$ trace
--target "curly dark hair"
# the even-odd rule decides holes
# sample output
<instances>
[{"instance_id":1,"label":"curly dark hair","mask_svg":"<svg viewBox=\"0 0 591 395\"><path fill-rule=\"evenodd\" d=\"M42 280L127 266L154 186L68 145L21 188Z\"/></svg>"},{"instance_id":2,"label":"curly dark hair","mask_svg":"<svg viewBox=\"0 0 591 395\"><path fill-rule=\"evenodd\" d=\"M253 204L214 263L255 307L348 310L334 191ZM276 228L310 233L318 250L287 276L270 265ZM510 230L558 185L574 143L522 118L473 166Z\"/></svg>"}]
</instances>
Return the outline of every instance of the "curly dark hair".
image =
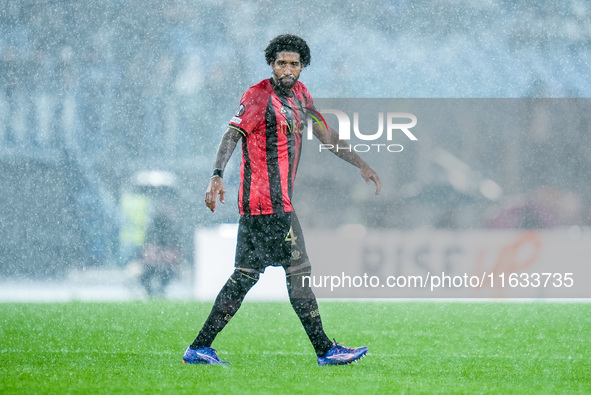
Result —
<instances>
[{"instance_id":1,"label":"curly dark hair","mask_svg":"<svg viewBox=\"0 0 591 395\"><path fill-rule=\"evenodd\" d=\"M274 62L279 52L294 52L299 54L302 67L306 67L310 64L311 58L310 49L305 40L297 36L289 34L284 34L278 36L271 40L265 51L265 58L267 63L270 64Z\"/></svg>"}]
</instances>

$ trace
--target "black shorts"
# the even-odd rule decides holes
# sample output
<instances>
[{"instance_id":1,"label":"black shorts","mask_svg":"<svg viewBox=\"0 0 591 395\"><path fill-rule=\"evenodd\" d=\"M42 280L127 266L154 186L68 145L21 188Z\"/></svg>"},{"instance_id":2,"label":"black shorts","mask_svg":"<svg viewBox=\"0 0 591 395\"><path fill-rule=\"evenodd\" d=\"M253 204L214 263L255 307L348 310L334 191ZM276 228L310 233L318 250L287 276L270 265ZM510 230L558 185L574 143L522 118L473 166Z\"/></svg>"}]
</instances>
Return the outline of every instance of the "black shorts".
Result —
<instances>
[{"instance_id":1,"label":"black shorts","mask_svg":"<svg viewBox=\"0 0 591 395\"><path fill-rule=\"evenodd\" d=\"M301 226L294 212L281 214L261 215L249 215L241 217L239 223L235 262L235 268L247 269L258 272L263 272L267 266L283 266L287 272L297 269L310 267Z\"/></svg>"}]
</instances>

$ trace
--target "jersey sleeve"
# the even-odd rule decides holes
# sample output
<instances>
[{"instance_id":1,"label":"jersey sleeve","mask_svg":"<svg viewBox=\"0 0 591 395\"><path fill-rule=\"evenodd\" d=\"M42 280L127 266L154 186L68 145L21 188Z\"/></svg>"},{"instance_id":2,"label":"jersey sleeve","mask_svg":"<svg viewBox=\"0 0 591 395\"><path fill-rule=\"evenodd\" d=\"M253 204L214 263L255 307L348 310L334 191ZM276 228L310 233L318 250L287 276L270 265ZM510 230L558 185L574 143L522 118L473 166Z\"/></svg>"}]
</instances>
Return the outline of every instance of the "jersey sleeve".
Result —
<instances>
[{"instance_id":1,"label":"jersey sleeve","mask_svg":"<svg viewBox=\"0 0 591 395\"><path fill-rule=\"evenodd\" d=\"M314 101L310 93L304 84L301 85L302 90L303 104L305 108L307 108L312 109L316 111L315 104L314 106Z\"/></svg>"},{"instance_id":2,"label":"jersey sleeve","mask_svg":"<svg viewBox=\"0 0 591 395\"><path fill-rule=\"evenodd\" d=\"M258 128L260 124L264 122L264 116L268 97L263 90L259 89L257 86L253 86L243 94L238 109L229 123L229 127L238 130L244 137Z\"/></svg>"},{"instance_id":3,"label":"jersey sleeve","mask_svg":"<svg viewBox=\"0 0 591 395\"><path fill-rule=\"evenodd\" d=\"M305 121L311 120L314 121L319 122L323 121L322 115L318 112L315 106L314 101L311 95L308 90L303 83L298 82L298 96L301 101L301 103Z\"/></svg>"},{"instance_id":4,"label":"jersey sleeve","mask_svg":"<svg viewBox=\"0 0 591 395\"><path fill-rule=\"evenodd\" d=\"M305 85L298 81L297 86L297 96L301 102L303 114L306 121L310 119L317 120L320 113L316 110L316 106L314 104L314 100Z\"/></svg>"}]
</instances>

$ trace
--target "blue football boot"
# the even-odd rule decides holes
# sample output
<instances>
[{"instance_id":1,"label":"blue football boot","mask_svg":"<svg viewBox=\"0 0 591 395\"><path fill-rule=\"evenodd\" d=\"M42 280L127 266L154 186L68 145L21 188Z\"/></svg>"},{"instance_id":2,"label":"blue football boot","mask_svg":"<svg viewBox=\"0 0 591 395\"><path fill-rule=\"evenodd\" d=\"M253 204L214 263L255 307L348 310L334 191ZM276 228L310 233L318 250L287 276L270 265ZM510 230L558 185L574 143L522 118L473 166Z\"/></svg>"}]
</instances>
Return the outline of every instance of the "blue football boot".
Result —
<instances>
[{"instance_id":1,"label":"blue football boot","mask_svg":"<svg viewBox=\"0 0 591 395\"><path fill-rule=\"evenodd\" d=\"M204 347L196 349L192 349L191 347L188 347L183 357L183 363L194 364L210 364L214 365L219 364L229 364L228 362L220 360L218 356L216 350L210 347Z\"/></svg>"},{"instance_id":2,"label":"blue football boot","mask_svg":"<svg viewBox=\"0 0 591 395\"><path fill-rule=\"evenodd\" d=\"M322 366L327 365L340 365L349 364L353 362L358 360L367 354L368 348L366 347L350 348L337 344L336 340L333 339L334 343L331 349L323 356L317 357L318 361L318 365Z\"/></svg>"}]
</instances>

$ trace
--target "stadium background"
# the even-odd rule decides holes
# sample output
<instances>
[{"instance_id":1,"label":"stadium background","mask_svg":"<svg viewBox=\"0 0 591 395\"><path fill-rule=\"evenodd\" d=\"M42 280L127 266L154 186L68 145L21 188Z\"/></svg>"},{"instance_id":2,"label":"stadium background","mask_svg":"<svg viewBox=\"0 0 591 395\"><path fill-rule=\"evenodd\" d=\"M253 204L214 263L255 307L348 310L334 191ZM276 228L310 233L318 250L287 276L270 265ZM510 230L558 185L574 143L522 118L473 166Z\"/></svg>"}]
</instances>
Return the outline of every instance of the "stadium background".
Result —
<instances>
[{"instance_id":1,"label":"stadium background","mask_svg":"<svg viewBox=\"0 0 591 395\"><path fill-rule=\"evenodd\" d=\"M270 73L263 60L263 49L271 38L286 31L302 35L312 47L312 64L301 77L315 97L372 98L583 98L591 96L589 72L591 33L588 4L581 1L539 1L516 4L511 1L400 2L372 1L346 7L334 0L320 4L309 1L278 5L270 1L170 1L100 0L95 2L3 0L0 20L0 275L7 279L64 279L74 270L122 268L125 264L125 196L154 185L140 183L137 176L148 170L166 171L175 177L157 196L172 205L183 235L182 250L188 262L193 261L193 229L237 220L232 191L227 205L212 217L202 202L216 145L244 90ZM325 203L310 226L333 226L363 221L368 228L413 229L423 226L446 228L482 228L490 226L495 211L516 201L544 200L554 207L571 206L578 209L549 223L512 221L508 227L589 226L589 180L591 156L587 123L568 134L522 130L520 135L492 134L486 138L487 152L476 135L438 136L432 141L448 154L503 187L503 197L472 210L458 222L446 221L445 212L428 198L407 206L406 199L419 187L435 179L454 202L458 193L445 181L445 166L432 164L425 153L400 157L397 171L376 167L394 187L386 188L377 205L369 192L359 192L348 177L346 184L329 172L318 172L297 186L301 196L317 191L321 184L324 197L344 197L339 205ZM237 178L227 176L230 191L235 190ZM382 215L385 209L406 215ZM229 167L238 166L236 154ZM369 209L369 220L359 212Z\"/></svg>"}]
</instances>

